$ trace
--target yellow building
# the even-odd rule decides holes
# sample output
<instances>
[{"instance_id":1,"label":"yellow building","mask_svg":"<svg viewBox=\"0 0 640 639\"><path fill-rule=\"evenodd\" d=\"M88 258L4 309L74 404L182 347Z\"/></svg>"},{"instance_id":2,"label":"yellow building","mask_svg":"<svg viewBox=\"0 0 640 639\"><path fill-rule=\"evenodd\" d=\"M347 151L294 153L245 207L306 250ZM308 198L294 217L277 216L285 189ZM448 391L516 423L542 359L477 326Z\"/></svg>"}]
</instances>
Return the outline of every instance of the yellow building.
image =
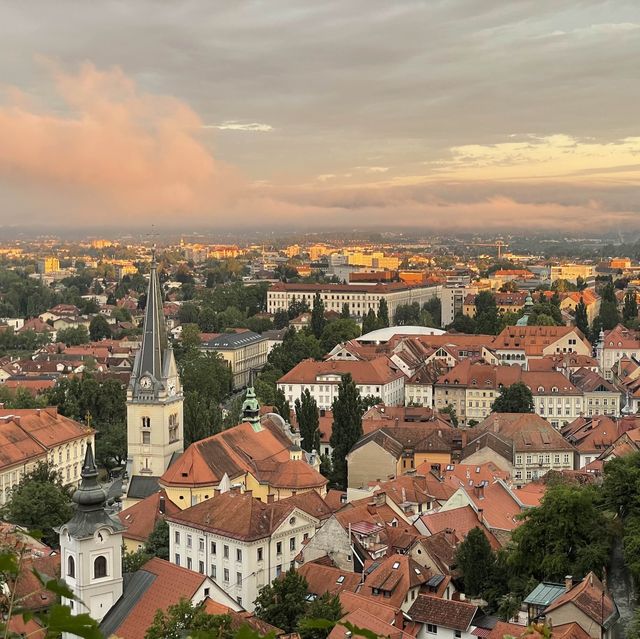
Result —
<instances>
[{"instance_id":1,"label":"yellow building","mask_svg":"<svg viewBox=\"0 0 640 639\"><path fill-rule=\"evenodd\" d=\"M312 464L306 461L305 454L295 442L285 422L278 415L268 415L260 419L252 419L220 433L194 443L170 466L159 481L168 498L182 510L207 499L213 498L218 490L226 491L235 487L245 491L251 490L253 495L265 502L269 499L279 500L300 493L315 491L324 497L327 481L319 472L320 456L316 455Z\"/></svg>"},{"instance_id":2,"label":"yellow building","mask_svg":"<svg viewBox=\"0 0 640 639\"><path fill-rule=\"evenodd\" d=\"M79 481L85 450L88 443L94 441L94 431L85 425L58 414L55 406L44 409L0 409L0 446L3 452L0 464L0 504L4 505L9 500L10 492L20 481L23 475L33 470L38 462L49 462L60 475L64 484L70 486L76 486Z\"/></svg>"},{"instance_id":3,"label":"yellow building","mask_svg":"<svg viewBox=\"0 0 640 639\"><path fill-rule=\"evenodd\" d=\"M60 269L60 263L58 258L54 256L50 256L38 260L38 272L42 274L46 274L59 271Z\"/></svg>"},{"instance_id":4,"label":"yellow building","mask_svg":"<svg viewBox=\"0 0 640 639\"><path fill-rule=\"evenodd\" d=\"M554 282L558 280L566 280L575 283L578 278L585 280L591 277L595 277L596 273L595 266L584 264L563 264L565 265L551 266L551 282Z\"/></svg>"},{"instance_id":5,"label":"yellow building","mask_svg":"<svg viewBox=\"0 0 640 639\"><path fill-rule=\"evenodd\" d=\"M233 390L243 388L249 385L251 381L251 375L262 369L267 360L268 350L268 340L259 334L249 330L239 329L238 332L216 335L201 344L201 351L219 353L227 363L233 375Z\"/></svg>"}]
</instances>

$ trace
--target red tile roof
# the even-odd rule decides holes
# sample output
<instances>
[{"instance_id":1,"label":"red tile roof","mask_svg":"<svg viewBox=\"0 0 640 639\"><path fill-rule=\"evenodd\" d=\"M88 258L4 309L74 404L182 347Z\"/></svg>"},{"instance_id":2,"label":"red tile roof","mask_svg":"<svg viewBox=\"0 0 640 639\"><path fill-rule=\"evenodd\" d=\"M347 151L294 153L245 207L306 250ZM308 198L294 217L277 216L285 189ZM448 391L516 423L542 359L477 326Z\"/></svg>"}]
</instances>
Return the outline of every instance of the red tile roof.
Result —
<instances>
[{"instance_id":1,"label":"red tile roof","mask_svg":"<svg viewBox=\"0 0 640 639\"><path fill-rule=\"evenodd\" d=\"M151 624L158 609L165 610L170 606L176 604L182 599L192 599L206 578L204 575L183 568L158 558L153 558L142 567L143 570L156 576L156 578L138 600L120 625L114 632L115 636L130 639L144 639L147 630Z\"/></svg>"},{"instance_id":2,"label":"red tile roof","mask_svg":"<svg viewBox=\"0 0 640 639\"><path fill-rule=\"evenodd\" d=\"M118 517L126 529L123 535L126 538L133 539L137 541L146 542L156 524L163 516L160 512L161 498L164 503L165 514L172 515L180 512L180 508L173 503L167 496L165 490L161 490L155 493L124 510L118 513Z\"/></svg>"},{"instance_id":3,"label":"red tile roof","mask_svg":"<svg viewBox=\"0 0 640 639\"><path fill-rule=\"evenodd\" d=\"M326 383L339 383L339 380L334 382L327 381L323 376L340 376L349 373L356 384L383 385L404 377L403 373L395 368L387 356L365 361L356 361L334 360L326 361L304 360L278 380L278 384L312 384L317 382Z\"/></svg>"},{"instance_id":4,"label":"red tile roof","mask_svg":"<svg viewBox=\"0 0 640 639\"><path fill-rule=\"evenodd\" d=\"M408 616L413 619L422 623L428 623L447 628L464 632L468 630L478 610L477 606L465 602L452 600L443 599L427 595L420 594L412 605L408 612Z\"/></svg>"},{"instance_id":5,"label":"red tile roof","mask_svg":"<svg viewBox=\"0 0 640 639\"><path fill-rule=\"evenodd\" d=\"M362 575L358 573L345 571L335 567L318 564L310 561L298 569L298 573L302 575L306 580L308 585L308 592L320 596L327 592L333 595L345 591L355 592L362 579Z\"/></svg>"},{"instance_id":6,"label":"red tile roof","mask_svg":"<svg viewBox=\"0 0 640 639\"><path fill-rule=\"evenodd\" d=\"M426 513L420 517L420 521L424 524L431 534L449 530L453 531L457 537L464 539L473 528L480 528L483 532L494 549L499 549L500 545L494 535L480 522L478 514L471 506L464 506L459 508L433 513Z\"/></svg>"}]
</instances>

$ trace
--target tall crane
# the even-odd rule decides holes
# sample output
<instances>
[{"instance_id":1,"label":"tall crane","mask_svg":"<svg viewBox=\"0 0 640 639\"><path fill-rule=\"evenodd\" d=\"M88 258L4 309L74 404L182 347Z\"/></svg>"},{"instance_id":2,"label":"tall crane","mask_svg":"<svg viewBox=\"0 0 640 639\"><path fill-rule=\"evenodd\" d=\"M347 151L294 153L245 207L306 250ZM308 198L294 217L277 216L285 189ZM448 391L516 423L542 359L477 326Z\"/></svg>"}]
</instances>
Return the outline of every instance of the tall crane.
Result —
<instances>
[{"instance_id":1,"label":"tall crane","mask_svg":"<svg viewBox=\"0 0 640 639\"><path fill-rule=\"evenodd\" d=\"M497 240L496 242L492 243L471 243L466 246L480 246L493 247L497 247L497 256L500 260L502 256L502 248L508 246L508 243L501 240Z\"/></svg>"}]
</instances>

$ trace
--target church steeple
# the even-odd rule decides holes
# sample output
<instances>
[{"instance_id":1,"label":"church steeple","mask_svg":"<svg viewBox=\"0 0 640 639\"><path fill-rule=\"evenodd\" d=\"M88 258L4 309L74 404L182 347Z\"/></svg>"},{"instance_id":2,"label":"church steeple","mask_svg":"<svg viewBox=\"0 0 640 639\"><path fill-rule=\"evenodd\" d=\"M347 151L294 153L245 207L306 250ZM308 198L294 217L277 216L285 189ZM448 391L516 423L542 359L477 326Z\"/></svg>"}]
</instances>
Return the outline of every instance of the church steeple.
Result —
<instances>
[{"instance_id":1,"label":"church steeple","mask_svg":"<svg viewBox=\"0 0 640 639\"><path fill-rule=\"evenodd\" d=\"M243 401L242 409L243 421L250 423L255 426L259 425L260 421L259 410L260 412L260 406L255 394L254 388L250 386L247 390L244 402Z\"/></svg>"},{"instance_id":2,"label":"church steeple","mask_svg":"<svg viewBox=\"0 0 640 639\"><path fill-rule=\"evenodd\" d=\"M147 375L151 375L154 381L159 381L163 375L165 352L168 345L166 327L163 309L162 294L157 271L157 262L154 248L152 258L146 304L141 347L135 361L132 373L132 380L139 382Z\"/></svg>"},{"instance_id":3,"label":"church steeple","mask_svg":"<svg viewBox=\"0 0 640 639\"><path fill-rule=\"evenodd\" d=\"M163 310L162 295L157 270L156 254L154 249L151 264L141 346L136 356L127 393L127 443L128 449L127 472L131 479L128 495L143 494L134 486L137 476L161 477L175 456L183 451L183 396L175 356L168 339ZM145 481L146 491L151 490L153 484Z\"/></svg>"}]
</instances>

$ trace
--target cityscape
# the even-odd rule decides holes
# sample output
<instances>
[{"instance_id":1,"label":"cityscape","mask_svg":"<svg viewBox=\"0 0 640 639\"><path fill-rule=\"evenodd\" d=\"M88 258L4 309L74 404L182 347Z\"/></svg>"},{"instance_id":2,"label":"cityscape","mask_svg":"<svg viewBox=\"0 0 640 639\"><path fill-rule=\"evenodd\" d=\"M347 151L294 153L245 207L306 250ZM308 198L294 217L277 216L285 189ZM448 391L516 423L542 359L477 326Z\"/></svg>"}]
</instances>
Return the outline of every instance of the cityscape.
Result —
<instances>
[{"instance_id":1,"label":"cityscape","mask_svg":"<svg viewBox=\"0 0 640 639\"><path fill-rule=\"evenodd\" d=\"M0 2L3 85L0 113L0 634L20 639L640 639L640 240L637 108L638 7L623 1L507 3L472 0L321 3L115 2L87 5Z\"/></svg>"}]
</instances>

